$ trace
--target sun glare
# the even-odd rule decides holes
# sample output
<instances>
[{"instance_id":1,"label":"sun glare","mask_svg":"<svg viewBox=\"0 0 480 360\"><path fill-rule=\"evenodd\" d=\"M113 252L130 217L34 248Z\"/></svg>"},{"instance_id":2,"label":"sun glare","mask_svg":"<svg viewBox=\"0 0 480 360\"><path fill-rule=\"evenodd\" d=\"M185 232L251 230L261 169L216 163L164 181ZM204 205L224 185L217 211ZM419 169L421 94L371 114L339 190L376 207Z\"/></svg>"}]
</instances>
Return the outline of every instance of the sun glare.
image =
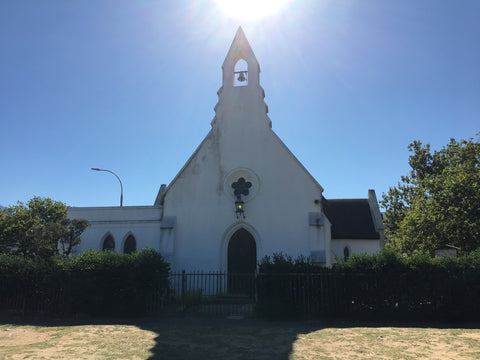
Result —
<instances>
[{"instance_id":1,"label":"sun glare","mask_svg":"<svg viewBox=\"0 0 480 360\"><path fill-rule=\"evenodd\" d=\"M222 12L230 16L243 20L256 20L269 15L277 13L284 8L289 0L215 0Z\"/></svg>"}]
</instances>

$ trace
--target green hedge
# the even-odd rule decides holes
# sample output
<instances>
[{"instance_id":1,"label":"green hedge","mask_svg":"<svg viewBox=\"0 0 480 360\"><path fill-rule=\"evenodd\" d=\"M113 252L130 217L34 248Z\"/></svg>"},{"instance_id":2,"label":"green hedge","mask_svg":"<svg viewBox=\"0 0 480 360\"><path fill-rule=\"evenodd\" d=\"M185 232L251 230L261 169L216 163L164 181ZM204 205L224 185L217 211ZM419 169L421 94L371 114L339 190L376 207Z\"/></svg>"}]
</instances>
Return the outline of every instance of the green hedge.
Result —
<instances>
[{"instance_id":1,"label":"green hedge","mask_svg":"<svg viewBox=\"0 0 480 360\"><path fill-rule=\"evenodd\" d=\"M271 256L265 256L259 263L259 273L257 277L257 292L258 298L256 309L260 315L269 319L294 319L303 317L305 310L305 305L304 301L299 301L298 297L299 293L306 289L302 281L307 276L303 274L319 274L327 271L326 269L312 264L308 258L304 256L300 256L295 259L288 255L283 253L275 253Z\"/></svg>"},{"instance_id":2,"label":"green hedge","mask_svg":"<svg viewBox=\"0 0 480 360\"><path fill-rule=\"evenodd\" d=\"M265 256L259 263L259 273L264 274L281 274L304 273L316 273L324 271L326 269L319 266L313 265L310 260L310 259L302 255L301 255L295 259L288 255L281 252L282 253L275 253L271 256Z\"/></svg>"},{"instance_id":3,"label":"green hedge","mask_svg":"<svg viewBox=\"0 0 480 360\"><path fill-rule=\"evenodd\" d=\"M333 271L339 272L376 273L410 271L424 271L428 272L433 271L462 272L467 271L480 271L480 249L460 257L432 258L428 253L422 252L415 252L410 256L403 256L399 254L393 249L387 248L383 248L380 252L372 255L362 254L352 254L348 260L339 262L333 265Z\"/></svg>"},{"instance_id":4,"label":"green hedge","mask_svg":"<svg viewBox=\"0 0 480 360\"><path fill-rule=\"evenodd\" d=\"M49 260L35 260L0 254L0 310L19 310L23 312L37 312L41 311L66 314L81 313L93 315L135 315L142 314L150 310L168 290L169 286L168 280L169 264L165 262L162 256L150 248L130 254L121 254L110 251L101 252L95 251L87 251L69 258L60 257Z\"/></svg>"},{"instance_id":5,"label":"green hedge","mask_svg":"<svg viewBox=\"0 0 480 360\"><path fill-rule=\"evenodd\" d=\"M270 258L263 259L260 264L260 273L258 277L258 301L257 308L260 314L269 318L295 318L340 317L394 319L480 320L480 250L459 258L440 258L434 259L423 253L417 253L410 257L400 256L390 249L384 249L376 255L352 255L348 261L335 264L331 269L315 267L305 258L294 259L282 254L277 254Z\"/></svg>"}]
</instances>

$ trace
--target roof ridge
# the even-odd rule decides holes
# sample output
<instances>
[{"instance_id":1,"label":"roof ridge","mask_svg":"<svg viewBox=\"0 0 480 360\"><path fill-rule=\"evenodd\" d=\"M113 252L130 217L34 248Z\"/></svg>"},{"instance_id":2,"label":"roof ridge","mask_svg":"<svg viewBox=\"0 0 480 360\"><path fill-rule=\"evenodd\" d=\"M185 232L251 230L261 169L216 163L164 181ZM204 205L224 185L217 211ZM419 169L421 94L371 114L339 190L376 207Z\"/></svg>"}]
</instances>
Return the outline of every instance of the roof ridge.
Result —
<instances>
[{"instance_id":1,"label":"roof ridge","mask_svg":"<svg viewBox=\"0 0 480 360\"><path fill-rule=\"evenodd\" d=\"M327 201L356 201L360 200L364 201L368 201L368 198L336 198L332 199L326 198Z\"/></svg>"}]
</instances>

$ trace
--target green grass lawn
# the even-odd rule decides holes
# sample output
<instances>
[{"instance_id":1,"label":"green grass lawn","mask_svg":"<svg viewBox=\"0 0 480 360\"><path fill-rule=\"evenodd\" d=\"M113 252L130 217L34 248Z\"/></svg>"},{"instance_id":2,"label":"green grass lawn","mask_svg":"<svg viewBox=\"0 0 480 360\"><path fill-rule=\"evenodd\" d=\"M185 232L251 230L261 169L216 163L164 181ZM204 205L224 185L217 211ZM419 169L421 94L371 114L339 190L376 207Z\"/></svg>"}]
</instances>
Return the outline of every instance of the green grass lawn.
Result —
<instances>
[{"instance_id":1,"label":"green grass lawn","mask_svg":"<svg viewBox=\"0 0 480 360\"><path fill-rule=\"evenodd\" d=\"M195 318L150 319L95 322L44 321L24 322L29 325L2 322L0 329L0 359L277 359L439 359L480 359L480 329L469 326L454 328L419 326L380 326L343 322L331 323L309 322L270 322L254 320L238 320Z\"/></svg>"}]
</instances>

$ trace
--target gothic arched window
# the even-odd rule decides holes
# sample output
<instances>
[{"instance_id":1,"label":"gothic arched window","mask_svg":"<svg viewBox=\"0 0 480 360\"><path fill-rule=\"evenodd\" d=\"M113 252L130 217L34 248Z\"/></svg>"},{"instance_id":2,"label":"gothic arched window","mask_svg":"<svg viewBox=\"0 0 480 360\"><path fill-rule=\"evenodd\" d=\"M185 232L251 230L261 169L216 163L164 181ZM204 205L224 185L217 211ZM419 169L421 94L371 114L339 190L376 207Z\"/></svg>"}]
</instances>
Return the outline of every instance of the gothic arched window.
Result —
<instances>
[{"instance_id":1,"label":"gothic arched window","mask_svg":"<svg viewBox=\"0 0 480 360\"><path fill-rule=\"evenodd\" d=\"M115 242L113 236L110 234L108 234L105 238L103 242L102 249L102 251L109 250L115 251Z\"/></svg>"},{"instance_id":2,"label":"gothic arched window","mask_svg":"<svg viewBox=\"0 0 480 360\"><path fill-rule=\"evenodd\" d=\"M345 246L343 251L344 253L344 260L347 261L350 256L350 250L348 246Z\"/></svg>"},{"instance_id":3,"label":"gothic arched window","mask_svg":"<svg viewBox=\"0 0 480 360\"><path fill-rule=\"evenodd\" d=\"M130 234L125 241L124 246L124 251L122 251L126 254L129 254L135 252L136 250L136 241L135 237L131 234Z\"/></svg>"}]
</instances>

